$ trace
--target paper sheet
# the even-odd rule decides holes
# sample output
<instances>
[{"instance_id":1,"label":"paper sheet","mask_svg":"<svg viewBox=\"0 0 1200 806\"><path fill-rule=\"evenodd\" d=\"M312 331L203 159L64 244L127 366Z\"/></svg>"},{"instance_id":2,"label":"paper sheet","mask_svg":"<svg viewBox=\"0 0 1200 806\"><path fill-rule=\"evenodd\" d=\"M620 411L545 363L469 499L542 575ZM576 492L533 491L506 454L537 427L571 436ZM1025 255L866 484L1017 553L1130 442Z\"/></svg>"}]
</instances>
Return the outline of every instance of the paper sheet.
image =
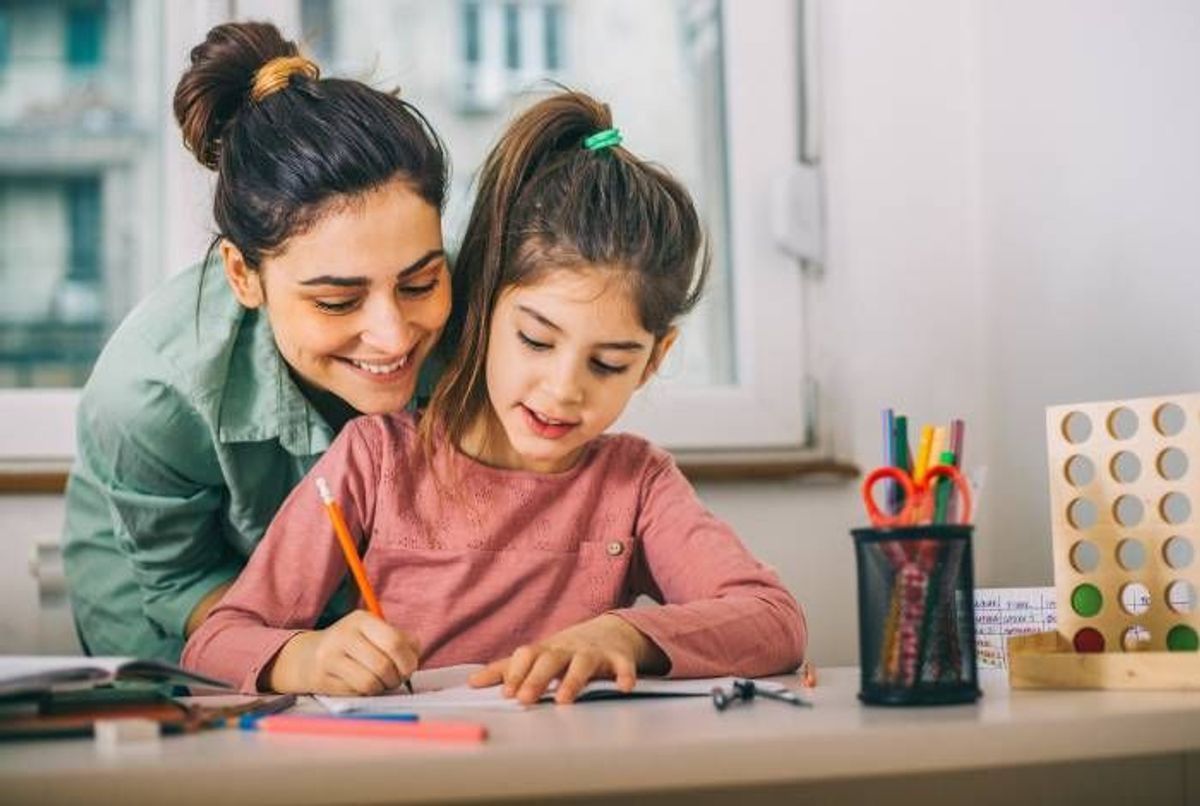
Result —
<instances>
[{"instance_id":1,"label":"paper sheet","mask_svg":"<svg viewBox=\"0 0 1200 806\"><path fill-rule=\"evenodd\" d=\"M1007 637L1011 635L1053 631L1056 627L1056 591L1054 587L1032 588L1000 588L975 590L974 598L976 633L977 658L979 669L1007 669Z\"/></svg>"},{"instance_id":2,"label":"paper sheet","mask_svg":"<svg viewBox=\"0 0 1200 806\"><path fill-rule=\"evenodd\" d=\"M471 688L465 684L469 675L482 666L476 665L463 665L431 670L420 670L413 675L413 695L401 690L373 697L336 697L319 695L315 698L328 710L337 714L368 713L396 713L431 708L523 710L526 706L503 696L500 685L487 688ZM714 687L730 688L736 677L723 677L685 680L668 680L657 678L640 678L632 694L625 694L617 689L614 680L597 680L590 682L581 693L579 701L621 697L656 696L709 696ZM755 681L759 687L780 691L788 689L783 684L770 681ZM542 701L553 700L552 688L542 697Z\"/></svg>"}]
</instances>

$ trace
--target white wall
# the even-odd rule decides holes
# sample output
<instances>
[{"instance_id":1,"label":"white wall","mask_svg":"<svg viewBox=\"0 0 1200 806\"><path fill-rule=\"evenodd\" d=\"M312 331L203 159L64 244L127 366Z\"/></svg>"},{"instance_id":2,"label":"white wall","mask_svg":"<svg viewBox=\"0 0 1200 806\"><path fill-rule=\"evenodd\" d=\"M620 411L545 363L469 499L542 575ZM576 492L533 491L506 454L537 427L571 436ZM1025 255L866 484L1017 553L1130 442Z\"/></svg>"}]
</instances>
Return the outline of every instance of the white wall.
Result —
<instances>
[{"instance_id":1,"label":"white wall","mask_svg":"<svg viewBox=\"0 0 1200 806\"><path fill-rule=\"evenodd\" d=\"M1047 404L1200 389L1200 340L1192 313L1200 297L1195 233L1200 232L1200 150L1200 5L1184 0L1133 3L1089 0L922 0L900 4L883 0L825 1L819 27L829 252L827 279L813 290L819 361L832 439L839 455L869 468L878 460L880 407L893 404L919 420L968 419L967 463L989 465L988 485L977 537L977 579L984 585L1051 585L1042 410ZM814 659L820 664L854 663L857 649L852 551L847 529L863 520L855 485L748 483L703 485L701 493L763 559L775 566L808 609ZM9 527L14 511L30 512L28 501L0 502L0 521ZM53 519L43 503L36 518Z\"/></svg>"},{"instance_id":2,"label":"white wall","mask_svg":"<svg viewBox=\"0 0 1200 806\"><path fill-rule=\"evenodd\" d=\"M981 249L987 281L987 340L982 363L988 370L988 399L995 415L991 426L994 503L1002 507L1011 529L996 528L980 562L995 579L1033 580L1048 567L1048 509L1041 420L1045 404L1200 391L1200 244L1200 5L1188 0L1073 2L1021 1L981 5L979 128L978 149L981 154Z\"/></svg>"},{"instance_id":3,"label":"white wall","mask_svg":"<svg viewBox=\"0 0 1200 806\"><path fill-rule=\"evenodd\" d=\"M1194 314L1200 297L1200 91L1200 5L1184 0L1133 3L1084 0L928 0L898 4L883 0L825 1L820 29L830 271L815 300L838 452L869 468L877 461L879 408L892 404L923 421L962 415L968 420L967 464L990 468L976 542L977 581L987 586L1052 585L1043 409L1050 404L1200 390L1200 335ZM851 663L856 651L853 566L846 526L863 520L854 490L762 485L705 490L713 506L740 526L807 604L817 663Z\"/></svg>"}]
</instances>

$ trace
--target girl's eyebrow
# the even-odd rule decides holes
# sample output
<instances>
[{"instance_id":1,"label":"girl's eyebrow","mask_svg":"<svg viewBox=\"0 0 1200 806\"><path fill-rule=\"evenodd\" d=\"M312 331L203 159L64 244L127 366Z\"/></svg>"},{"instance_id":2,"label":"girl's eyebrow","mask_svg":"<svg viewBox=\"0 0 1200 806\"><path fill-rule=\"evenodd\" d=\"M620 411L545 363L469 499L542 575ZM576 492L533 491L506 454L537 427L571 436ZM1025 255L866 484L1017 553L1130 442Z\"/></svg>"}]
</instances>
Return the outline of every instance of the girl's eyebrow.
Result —
<instances>
[{"instance_id":1,"label":"girl's eyebrow","mask_svg":"<svg viewBox=\"0 0 1200 806\"><path fill-rule=\"evenodd\" d=\"M595 346L600 348L634 352L645 350L646 346L640 341L629 341L603 342ZM519 304L515 307L520 311L532 317L547 327L559 333L563 332L561 327L535 309L523 304Z\"/></svg>"},{"instance_id":2,"label":"girl's eyebrow","mask_svg":"<svg viewBox=\"0 0 1200 806\"><path fill-rule=\"evenodd\" d=\"M368 278L360 276L347 276L322 275L301 281L299 285L308 286L325 285L339 287L361 287L369 284ZM403 280L425 268L429 263L445 254L444 249L435 249L428 252L416 261L401 270L397 276L397 280Z\"/></svg>"}]
</instances>

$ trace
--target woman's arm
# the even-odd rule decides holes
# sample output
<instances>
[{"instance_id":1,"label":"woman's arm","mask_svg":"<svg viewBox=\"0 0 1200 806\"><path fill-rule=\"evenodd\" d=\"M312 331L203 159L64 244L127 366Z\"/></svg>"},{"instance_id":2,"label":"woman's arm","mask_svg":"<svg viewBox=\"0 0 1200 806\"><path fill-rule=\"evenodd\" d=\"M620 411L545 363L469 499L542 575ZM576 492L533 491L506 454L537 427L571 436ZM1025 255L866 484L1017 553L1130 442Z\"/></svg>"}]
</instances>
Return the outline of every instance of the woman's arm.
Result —
<instances>
[{"instance_id":1,"label":"woman's arm","mask_svg":"<svg viewBox=\"0 0 1200 806\"><path fill-rule=\"evenodd\" d=\"M187 620L185 637L190 637L205 619L213 608L217 605L228 590L232 587L233 580L216 587L201 599L191 612Z\"/></svg>"},{"instance_id":2,"label":"woman's arm","mask_svg":"<svg viewBox=\"0 0 1200 806\"><path fill-rule=\"evenodd\" d=\"M189 618L199 603L236 575L244 560L222 534L221 515L225 494L224 478L209 427L187 396L151 358L139 355L139 360L100 361L82 397L77 418L78 452L66 498L67 520L64 550L73 598L99 606L79 608L81 630L93 649L107 654L136 654L146 647L120 645L120 631L102 621L144 619L154 625L160 635L183 638ZM97 623L88 622L92 612Z\"/></svg>"}]
</instances>

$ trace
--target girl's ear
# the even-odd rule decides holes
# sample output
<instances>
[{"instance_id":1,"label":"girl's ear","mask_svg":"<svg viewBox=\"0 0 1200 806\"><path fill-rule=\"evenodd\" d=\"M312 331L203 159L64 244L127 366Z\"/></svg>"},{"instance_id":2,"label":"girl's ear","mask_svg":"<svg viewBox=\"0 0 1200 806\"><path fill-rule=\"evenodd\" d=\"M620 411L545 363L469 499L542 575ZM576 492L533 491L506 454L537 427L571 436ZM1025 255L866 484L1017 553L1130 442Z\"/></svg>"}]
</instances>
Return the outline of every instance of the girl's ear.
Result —
<instances>
[{"instance_id":1,"label":"girl's ear","mask_svg":"<svg viewBox=\"0 0 1200 806\"><path fill-rule=\"evenodd\" d=\"M248 265L239 249L227 239L223 239L220 244L220 251L224 264L225 274L235 296L241 305L254 310L262 305L265 298L259 273Z\"/></svg>"},{"instance_id":2,"label":"girl's ear","mask_svg":"<svg viewBox=\"0 0 1200 806\"><path fill-rule=\"evenodd\" d=\"M639 388L643 385L655 374L678 337L678 331L677 327L671 327L657 343L652 351L650 359L638 383Z\"/></svg>"}]
</instances>

